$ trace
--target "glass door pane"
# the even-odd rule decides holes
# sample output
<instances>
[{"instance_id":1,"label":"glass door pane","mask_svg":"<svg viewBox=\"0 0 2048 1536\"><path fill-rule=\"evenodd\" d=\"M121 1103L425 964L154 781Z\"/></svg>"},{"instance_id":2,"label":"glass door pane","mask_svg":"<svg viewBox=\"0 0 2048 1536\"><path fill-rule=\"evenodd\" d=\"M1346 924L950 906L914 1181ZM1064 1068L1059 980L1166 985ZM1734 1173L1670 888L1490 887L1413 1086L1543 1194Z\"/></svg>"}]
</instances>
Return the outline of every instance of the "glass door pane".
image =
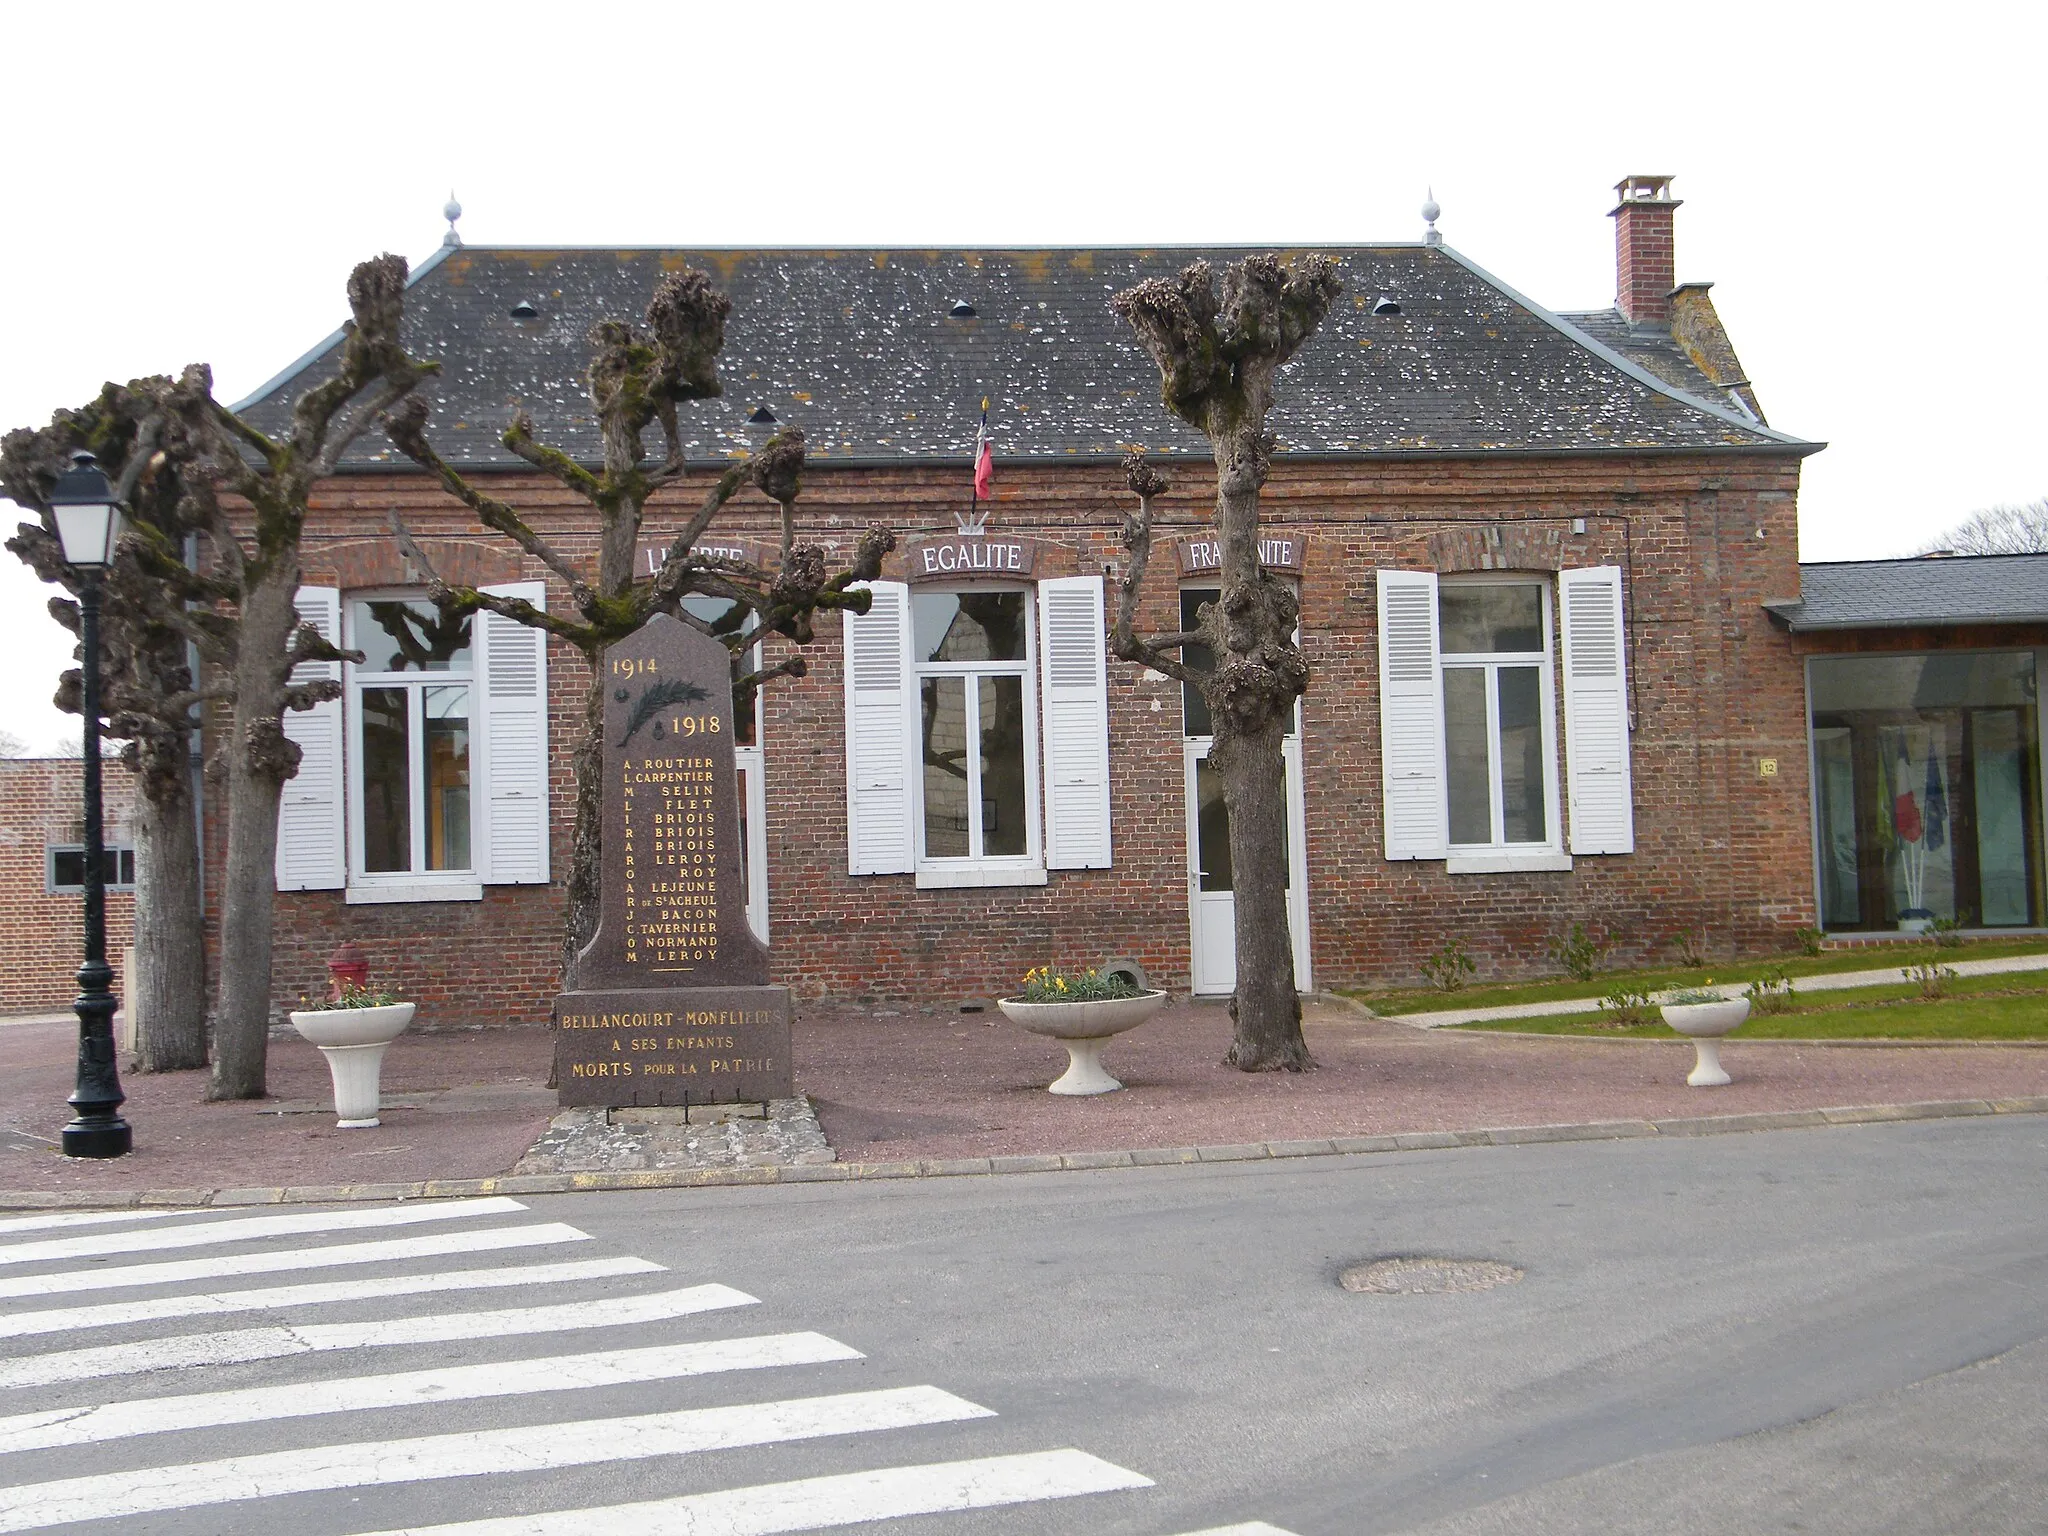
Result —
<instances>
[{"instance_id":1,"label":"glass door pane","mask_svg":"<svg viewBox=\"0 0 2048 1536\"><path fill-rule=\"evenodd\" d=\"M956 677L924 678L921 682L925 857L966 857L970 854L968 813L970 801L966 678Z\"/></svg>"},{"instance_id":2,"label":"glass door pane","mask_svg":"<svg viewBox=\"0 0 2048 1536\"><path fill-rule=\"evenodd\" d=\"M1856 829L1855 779L1851 734L1847 727L1817 727L1813 733L1816 779L1817 829L1821 890L1821 916L1823 928L1850 928L1862 925Z\"/></svg>"},{"instance_id":3,"label":"glass door pane","mask_svg":"<svg viewBox=\"0 0 2048 1536\"><path fill-rule=\"evenodd\" d=\"M1487 674L1484 668L1445 668L1443 678L1449 812L1449 837L1452 844L1490 844L1493 840L1491 777L1487 711Z\"/></svg>"},{"instance_id":4,"label":"glass door pane","mask_svg":"<svg viewBox=\"0 0 2048 1536\"><path fill-rule=\"evenodd\" d=\"M1216 892L1234 890L1234 879L1229 840L1229 825L1222 776L1207 759L1203 758L1196 763L1198 862L1200 890Z\"/></svg>"},{"instance_id":5,"label":"glass door pane","mask_svg":"<svg viewBox=\"0 0 2048 1536\"><path fill-rule=\"evenodd\" d=\"M366 688L361 691L364 867L367 872L411 872L411 817L408 689L402 688Z\"/></svg>"}]
</instances>

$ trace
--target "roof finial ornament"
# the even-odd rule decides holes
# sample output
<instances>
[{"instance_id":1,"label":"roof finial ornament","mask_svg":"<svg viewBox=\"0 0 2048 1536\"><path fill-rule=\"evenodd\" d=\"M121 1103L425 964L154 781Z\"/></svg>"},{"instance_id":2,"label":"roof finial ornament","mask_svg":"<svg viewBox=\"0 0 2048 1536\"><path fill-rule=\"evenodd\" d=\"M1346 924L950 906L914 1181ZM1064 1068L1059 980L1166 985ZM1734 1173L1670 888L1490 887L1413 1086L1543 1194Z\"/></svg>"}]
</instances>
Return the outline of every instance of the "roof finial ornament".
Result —
<instances>
[{"instance_id":1,"label":"roof finial ornament","mask_svg":"<svg viewBox=\"0 0 2048 1536\"><path fill-rule=\"evenodd\" d=\"M452 189L443 210L444 217L448 222L449 227L442 244L448 247L459 247L463 243L455 225L464 212Z\"/></svg>"},{"instance_id":2,"label":"roof finial ornament","mask_svg":"<svg viewBox=\"0 0 2048 1536\"><path fill-rule=\"evenodd\" d=\"M1442 211L1434 198L1433 187L1427 189L1425 202L1420 211L1426 222L1423 240L1424 245L1428 247L1441 246L1443 238L1441 234L1436 228L1436 221Z\"/></svg>"}]
</instances>

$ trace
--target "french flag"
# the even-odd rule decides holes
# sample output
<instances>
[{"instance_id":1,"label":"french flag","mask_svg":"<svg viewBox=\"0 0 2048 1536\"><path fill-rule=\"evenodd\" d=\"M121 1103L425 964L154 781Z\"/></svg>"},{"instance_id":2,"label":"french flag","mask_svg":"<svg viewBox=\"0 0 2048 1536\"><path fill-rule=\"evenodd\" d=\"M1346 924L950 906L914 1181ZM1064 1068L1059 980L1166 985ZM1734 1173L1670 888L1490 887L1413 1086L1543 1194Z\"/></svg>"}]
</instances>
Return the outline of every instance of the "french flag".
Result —
<instances>
[{"instance_id":1,"label":"french flag","mask_svg":"<svg viewBox=\"0 0 2048 1536\"><path fill-rule=\"evenodd\" d=\"M993 461L993 444L988 429L987 417L988 401L984 398L981 422L977 435L974 470L974 496L977 501L992 500L994 466Z\"/></svg>"}]
</instances>

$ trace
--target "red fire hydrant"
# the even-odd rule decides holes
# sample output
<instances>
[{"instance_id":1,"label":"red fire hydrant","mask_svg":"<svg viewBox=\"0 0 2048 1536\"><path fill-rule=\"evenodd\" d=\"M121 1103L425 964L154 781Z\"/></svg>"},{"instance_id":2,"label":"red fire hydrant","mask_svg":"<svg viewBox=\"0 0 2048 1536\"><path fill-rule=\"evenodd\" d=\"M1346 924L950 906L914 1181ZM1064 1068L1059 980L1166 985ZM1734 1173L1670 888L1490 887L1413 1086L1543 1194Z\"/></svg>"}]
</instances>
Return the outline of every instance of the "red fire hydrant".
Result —
<instances>
[{"instance_id":1,"label":"red fire hydrant","mask_svg":"<svg viewBox=\"0 0 2048 1536\"><path fill-rule=\"evenodd\" d=\"M369 971L368 957L353 940L344 942L328 957L327 966L329 973L329 1001L340 1001L345 985L360 989L366 988Z\"/></svg>"}]
</instances>

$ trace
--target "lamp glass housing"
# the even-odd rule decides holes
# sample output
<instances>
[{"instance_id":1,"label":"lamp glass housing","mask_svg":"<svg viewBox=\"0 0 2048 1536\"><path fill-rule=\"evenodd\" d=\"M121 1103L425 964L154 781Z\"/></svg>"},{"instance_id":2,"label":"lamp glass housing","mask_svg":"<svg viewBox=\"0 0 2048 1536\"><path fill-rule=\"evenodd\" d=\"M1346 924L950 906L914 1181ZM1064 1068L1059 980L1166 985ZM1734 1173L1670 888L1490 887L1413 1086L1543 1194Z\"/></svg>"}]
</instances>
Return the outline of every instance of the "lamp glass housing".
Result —
<instances>
[{"instance_id":1,"label":"lamp glass housing","mask_svg":"<svg viewBox=\"0 0 2048 1536\"><path fill-rule=\"evenodd\" d=\"M90 569L104 568L112 563L117 543L125 527L125 520L115 505L110 502L57 504L53 508L65 559L72 566Z\"/></svg>"}]
</instances>

